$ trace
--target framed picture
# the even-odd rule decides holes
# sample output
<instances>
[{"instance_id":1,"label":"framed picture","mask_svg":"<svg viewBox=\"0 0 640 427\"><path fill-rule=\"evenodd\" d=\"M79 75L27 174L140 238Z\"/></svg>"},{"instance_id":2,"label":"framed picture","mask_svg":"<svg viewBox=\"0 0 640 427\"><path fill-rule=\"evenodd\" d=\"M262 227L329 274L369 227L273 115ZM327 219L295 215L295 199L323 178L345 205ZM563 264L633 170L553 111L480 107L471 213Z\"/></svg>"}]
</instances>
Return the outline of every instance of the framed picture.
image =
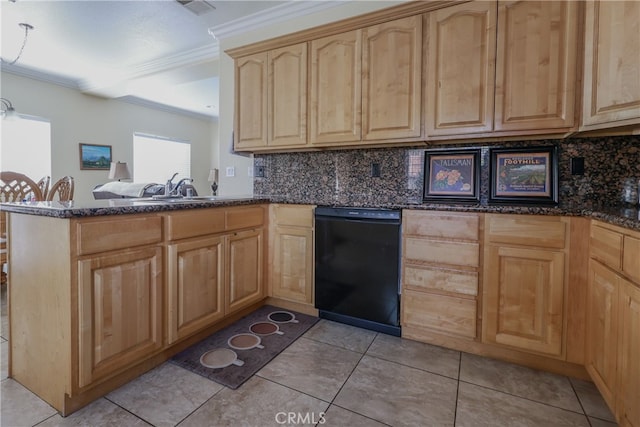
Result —
<instances>
[{"instance_id":1,"label":"framed picture","mask_svg":"<svg viewBox=\"0 0 640 427\"><path fill-rule=\"evenodd\" d=\"M424 192L423 199L427 201L440 202L479 202L480 160L480 149L449 150L438 149L425 151Z\"/></svg>"},{"instance_id":2,"label":"framed picture","mask_svg":"<svg viewBox=\"0 0 640 427\"><path fill-rule=\"evenodd\" d=\"M490 203L515 203L554 205L558 203L558 177L557 148L553 145L543 147L511 148L495 148L490 150Z\"/></svg>"},{"instance_id":3,"label":"framed picture","mask_svg":"<svg viewBox=\"0 0 640 427\"><path fill-rule=\"evenodd\" d=\"M80 167L81 170L109 170L112 159L112 146L88 144L79 143Z\"/></svg>"}]
</instances>

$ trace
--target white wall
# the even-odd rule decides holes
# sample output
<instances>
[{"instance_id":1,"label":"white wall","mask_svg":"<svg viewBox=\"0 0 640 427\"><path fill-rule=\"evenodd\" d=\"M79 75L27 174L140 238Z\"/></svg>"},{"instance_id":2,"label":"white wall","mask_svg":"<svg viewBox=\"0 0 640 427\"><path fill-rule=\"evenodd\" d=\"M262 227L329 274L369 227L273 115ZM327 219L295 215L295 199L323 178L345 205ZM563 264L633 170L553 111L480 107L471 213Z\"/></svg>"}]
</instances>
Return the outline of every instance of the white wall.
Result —
<instances>
[{"instance_id":1,"label":"white wall","mask_svg":"<svg viewBox=\"0 0 640 427\"><path fill-rule=\"evenodd\" d=\"M113 160L126 162L133 170L133 132L140 132L191 141L192 177L198 194L211 194L207 179L210 167L217 166L217 144L218 126L216 122L166 112L115 100L109 100L83 94L79 91L61 86L3 72L1 76L1 95L10 100L17 112L49 119L51 123L52 163L52 182L65 175L72 175L75 179L75 192L74 199L80 201L93 200L92 190L96 185L108 182L108 171L96 171L80 170L79 157L79 143L111 145ZM166 171L167 178L171 177L174 171Z\"/></svg>"},{"instance_id":2,"label":"white wall","mask_svg":"<svg viewBox=\"0 0 640 427\"><path fill-rule=\"evenodd\" d=\"M253 192L253 178L248 176L248 168L253 166L253 158L232 154L233 121L234 113L234 66L233 59L223 52L229 49L284 35L385 8L404 2L402 1L355 1L320 12L244 33L240 35L221 40L220 45L221 56L220 61L220 90L219 137L220 185L220 195L229 195L249 194ZM225 169L230 166L235 167L236 177L230 178L225 176Z\"/></svg>"}]
</instances>

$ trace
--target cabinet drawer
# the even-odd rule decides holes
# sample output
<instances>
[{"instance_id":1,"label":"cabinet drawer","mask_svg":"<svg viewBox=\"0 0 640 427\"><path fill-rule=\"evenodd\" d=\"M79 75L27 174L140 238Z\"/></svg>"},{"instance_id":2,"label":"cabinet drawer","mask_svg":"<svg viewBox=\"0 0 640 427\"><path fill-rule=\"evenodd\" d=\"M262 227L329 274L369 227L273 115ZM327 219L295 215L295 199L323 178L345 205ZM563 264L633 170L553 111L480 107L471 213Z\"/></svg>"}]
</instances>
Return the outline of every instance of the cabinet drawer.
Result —
<instances>
[{"instance_id":1,"label":"cabinet drawer","mask_svg":"<svg viewBox=\"0 0 640 427\"><path fill-rule=\"evenodd\" d=\"M640 239L625 235L624 238L624 249L623 254L622 269L624 273L637 283L640 284Z\"/></svg>"},{"instance_id":2,"label":"cabinet drawer","mask_svg":"<svg viewBox=\"0 0 640 427\"><path fill-rule=\"evenodd\" d=\"M417 290L437 290L475 296L478 292L478 273L469 271L462 271L447 269L434 268L422 266L405 265L403 275L403 285L414 288Z\"/></svg>"},{"instance_id":3,"label":"cabinet drawer","mask_svg":"<svg viewBox=\"0 0 640 427\"><path fill-rule=\"evenodd\" d=\"M78 221L76 225L78 250L78 255L83 255L138 246L157 243L162 240L162 218L158 216L136 216L134 217L120 217L116 219Z\"/></svg>"},{"instance_id":4,"label":"cabinet drawer","mask_svg":"<svg viewBox=\"0 0 640 427\"><path fill-rule=\"evenodd\" d=\"M622 252L623 236L617 232L596 226L591 226L590 251L592 257L601 261L605 264L615 269L620 270L622 266L621 263L621 256Z\"/></svg>"},{"instance_id":5,"label":"cabinet drawer","mask_svg":"<svg viewBox=\"0 0 640 427\"><path fill-rule=\"evenodd\" d=\"M431 329L446 333L472 338L476 337L476 300L418 292L408 290L403 293L403 326L410 326Z\"/></svg>"},{"instance_id":6,"label":"cabinet drawer","mask_svg":"<svg viewBox=\"0 0 640 427\"><path fill-rule=\"evenodd\" d=\"M404 257L408 259L433 263L474 267L479 267L479 244L475 243L455 242L443 241L432 239L408 237L404 239Z\"/></svg>"},{"instance_id":7,"label":"cabinet drawer","mask_svg":"<svg viewBox=\"0 0 640 427\"><path fill-rule=\"evenodd\" d=\"M427 212L411 210L403 211L404 235L412 235L442 238L461 239L478 241L478 232L479 219L478 215L472 214L461 214L434 212Z\"/></svg>"},{"instance_id":8,"label":"cabinet drawer","mask_svg":"<svg viewBox=\"0 0 640 427\"><path fill-rule=\"evenodd\" d=\"M244 228L261 226L264 222L264 208L261 206L253 206L251 207L247 207L231 208L226 210L226 230L230 231Z\"/></svg>"},{"instance_id":9,"label":"cabinet drawer","mask_svg":"<svg viewBox=\"0 0 640 427\"><path fill-rule=\"evenodd\" d=\"M213 209L207 209L178 212L174 212L168 215L167 220L167 234L169 240L176 240L204 235L219 233L225 231L225 208L215 208Z\"/></svg>"},{"instance_id":10,"label":"cabinet drawer","mask_svg":"<svg viewBox=\"0 0 640 427\"><path fill-rule=\"evenodd\" d=\"M273 208L274 220L278 226L279 225L305 227L313 227L313 206L305 205L276 205Z\"/></svg>"},{"instance_id":11,"label":"cabinet drawer","mask_svg":"<svg viewBox=\"0 0 640 427\"><path fill-rule=\"evenodd\" d=\"M567 219L556 217L534 217L522 215L486 215L486 224L487 238L488 242L516 244L520 245L553 248L561 249L565 247L565 242L567 230Z\"/></svg>"}]
</instances>

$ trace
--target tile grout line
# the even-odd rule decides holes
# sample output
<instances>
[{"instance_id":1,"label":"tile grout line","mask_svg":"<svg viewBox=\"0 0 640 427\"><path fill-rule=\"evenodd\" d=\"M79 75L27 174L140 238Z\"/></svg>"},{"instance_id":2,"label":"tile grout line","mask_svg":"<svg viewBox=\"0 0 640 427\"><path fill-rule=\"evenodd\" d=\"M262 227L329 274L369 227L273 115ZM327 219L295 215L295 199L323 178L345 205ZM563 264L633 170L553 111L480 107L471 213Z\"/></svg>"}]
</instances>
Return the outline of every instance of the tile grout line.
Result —
<instances>
[{"instance_id":1,"label":"tile grout line","mask_svg":"<svg viewBox=\"0 0 640 427\"><path fill-rule=\"evenodd\" d=\"M457 411L459 399L460 391L460 377L462 362L462 352L459 352L458 357L459 355L458 372L456 386L456 393L454 409L453 425L454 427L456 426L457 416Z\"/></svg>"},{"instance_id":2,"label":"tile grout line","mask_svg":"<svg viewBox=\"0 0 640 427\"><path fill-rule=\"evenodd\" d=\"M460 379L459 381L474 386L480 387L484 389L491 390L503 394L525 400L552 408L557 409L575 414L582 415L586 416L586 414L574 411L564 408L550 404L531 399L527 397L520 396L512 393L497 389L487 386Z\"/></svg>"},{"instance_id":3,"label":"tile grout line","mask_svg":"<svg viewBox=\"0 0 640 427\"><path fill-rule=\"evenodd\" d=\"M329 409L332 404L343 409L359 415L385 425L389 425L386 423L375 419L350 409L344 408L334 403L337 397L352 376L355 371L373 344L373 343L377 338L379 336L379 332L376 332L375 335L367 347L361 355L358 361L336 393L330 403Z\"/></svg>"}]
</instances>

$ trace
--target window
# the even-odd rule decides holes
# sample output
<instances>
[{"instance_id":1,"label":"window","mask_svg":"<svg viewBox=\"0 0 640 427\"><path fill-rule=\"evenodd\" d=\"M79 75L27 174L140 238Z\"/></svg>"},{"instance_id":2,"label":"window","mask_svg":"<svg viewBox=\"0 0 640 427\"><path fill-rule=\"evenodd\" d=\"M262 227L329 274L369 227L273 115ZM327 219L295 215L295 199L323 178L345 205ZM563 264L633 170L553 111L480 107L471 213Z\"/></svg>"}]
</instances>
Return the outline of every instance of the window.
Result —
<instances>
[{"instance_id":1,"label":"window","mask_svg":"<svg viewBox=\"0 0 640 427\"><path fill-rule=\"evenodd\" d=\"M18 172L26 175L36 182L44 176L51 176L51 126L48 120L30 116L21 115L21 120L2 120L2 142L0 146L0 164L1 170Z\"/></svg>"},{"instance_id":2,"label":"window","mask_svg":"<svg viewBox=\"0 0 640 427\"><path fill-rule=\"evenodd\" d=\"M176 183L179 179L191 177L191 147L189 142L168 138L138 133L134 133L133 152L133 181L141 183L150 182L163 184L177 172L178 174L173 182Z\"/></svg>"}]
</instances>

